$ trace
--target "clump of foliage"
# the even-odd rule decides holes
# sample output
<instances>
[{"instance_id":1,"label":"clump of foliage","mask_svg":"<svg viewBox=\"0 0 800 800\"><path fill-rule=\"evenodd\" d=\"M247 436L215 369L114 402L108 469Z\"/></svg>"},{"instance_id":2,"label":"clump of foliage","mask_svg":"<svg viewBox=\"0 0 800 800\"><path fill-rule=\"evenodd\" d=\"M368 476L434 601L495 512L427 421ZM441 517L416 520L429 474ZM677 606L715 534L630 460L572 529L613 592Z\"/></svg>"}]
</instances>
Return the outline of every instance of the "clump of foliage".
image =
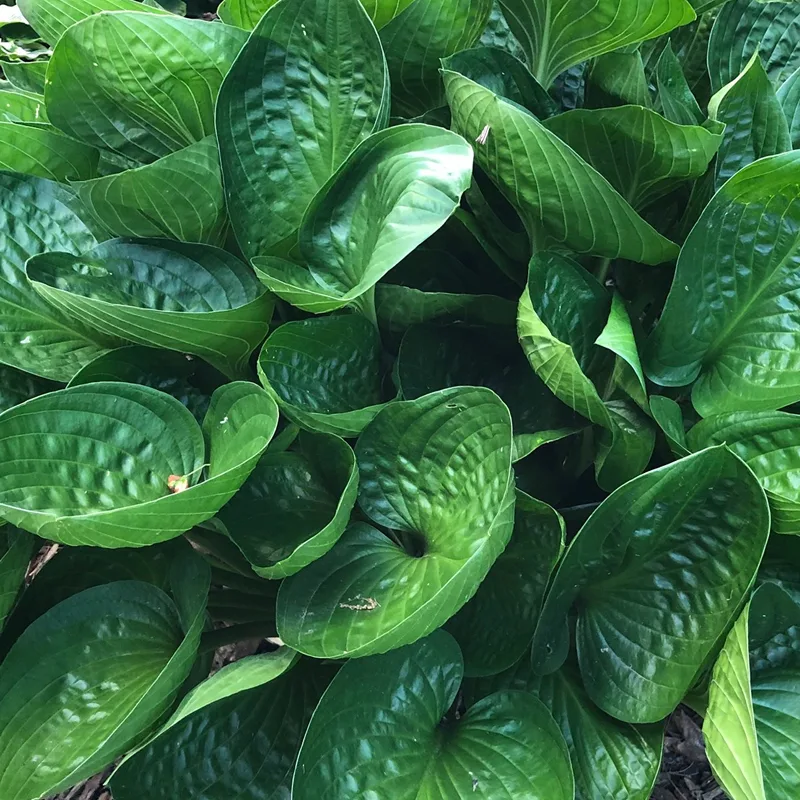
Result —
<instances>
[{"instance_id":1,"label":"clump of foliage","mask_svg":"<svg viewBox=\"0 0 800 800\"><path fill-rule=\"evenodd\" d=\"M186 4L167 0L18 0L41 57L6 62L0 96L0 638L0 799L33 800L62 791L109 767L114 800L468 800L647 800L659 769L665 719L683 702L702 714L710 764L731 800L795 800L800 794L800 443L800 215L800 36L800 4L747 0L223 0L217 20L185 18ZM217 647L256 638L261 650L209 675Z\"/></svg>"}]
</instances>

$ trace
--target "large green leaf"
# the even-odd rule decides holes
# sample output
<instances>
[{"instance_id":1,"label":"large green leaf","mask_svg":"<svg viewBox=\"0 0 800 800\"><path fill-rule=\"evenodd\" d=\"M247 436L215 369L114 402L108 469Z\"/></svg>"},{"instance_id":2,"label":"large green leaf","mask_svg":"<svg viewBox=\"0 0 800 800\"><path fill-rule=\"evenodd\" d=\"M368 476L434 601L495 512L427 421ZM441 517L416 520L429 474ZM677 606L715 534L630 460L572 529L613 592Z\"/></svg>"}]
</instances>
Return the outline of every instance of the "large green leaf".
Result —
<instances>
[{"instance_id":1,"label":"large green leaf","mask_svg":"<svg viewBox=\"0 0 800 800\"><path fill-rule=\"evenodd\" d=\"M793 150L800 146L800 67L797 68L778 89L776 94L787 120Z\"/></svg>"},{"instance_id":2,"label":"large green leaf","mask_svg":"<svg viewBox=\"0 0 800 800\"><path fill-rule=\"evenodd\" d=\"M791 150L792 145L786 117L757 51L740 75L714 95L709 102L709 115L726 126L716 162L717 186L721 185L741 169L759 158Z\"/></svg>"},{"instance_id":3,"label":"large green leaf","mask_svg":"<svg viewBox=\"0 0 800 800\"><path fill-rule=\"evenodd\" d=\"M501 554L473 597L459 612L446 623L446 630L459 642L465 662L465 674L469 676L489 675L501 672L520 660L530 647L546 588L557 562L563 552L565 529L563 520L557 512L549 506L518 491L516 499L514 531L506 550Z\"/></svg>"},{"instance_id":4,"label":"large green leaf","mask_svg":"<svg viewBox=\"0 0 800 800\"><path fill-rule=\"evenodd\" d=\"M618 192L636 209L642 209L665 195L683 181L704 175L723 138L697 125L676 125L655 112L640 106L631 105L604 109L578 109L550 118L543 123L547 129L556 134L605 177Z\"/></svg>"},{"instance_id":5,"label":"large green leaf","mask_svg":"<svg viewBox=\"0 0 800 800\"><path fill-rule=\"evenodd\" d=\"M744 463L723 446L704 451L641 476L617 490L598 507L570 545L549 590L533 642L534 666L551 673L565 660L569 639L565 630L570 604L578 600L576 639L580 669L589 696L602 710L628 722L654 722L670 714L683 698L736 613L754 579L769 533L769 511L766 498L755 476Z\"/></svg>"},{"instance_id":6,"label":"large green leaf","mask_svg":"<svg viewBox=\"0 0 800 800\"><path fill-rule=\"evenodd\" d=\"M76 186L80 198L108 232L108 236L161 237L184 241L223 244L228 225L216 140L212 136L200 141L147 165L81 183Z\"/></svg>"},{"instance_id":7,"label":"large green leaf","mask_svg":"<svg viewBox=\"0 0 800 800\"><path fill-rule=\"evenodd\" d=\"M247 558L256 573L267 579L283 578L297 572L330 550L345 530L356 501L358 477L355 455L347 443L335 436L303 432L292 449L282 452L266 453L241 489L218 515L228 534Z\"/></svg>"},{"instance_id":8,"label":"large green leaf","mask_svg":"<svg viewBox=\"0 0 800 800\"><path fill-rule=\"evenodd\" d=\"M153 585L134 581L123 581L92 588L65 600L34 622L19 638L0 667L0 794L9 800L31 800L60 791L100 771L142 737L170 707L194 660L205 619L205 603L209 581L208 567L193 554L177 563L172 576L173 601Z\"/></svg>"},{"instance_id":9,"label":"large green leaf","mask_svg":"<svg viewBox=\"0 0 800 800\"><path fill-rule=\"evenodd\" d=\"M570 67L595 56L615 50L627 45L656 37L695 19L695 12L686 0L633 0L623 3L604 0L499 0L510 29L522 45L534 74L542 85L549 88L556 76Z\"/></svg>"},{"instance_id":10,"label":"large green leaf","mask_svg":"<svg viewBox=\"0 0 800 800\"><path fill-rule=\"evenodd\" d=\"M729 635L713 673L708 711L703 728L713 771L732 800L792 800L800 790L800 762L796 745L800 732L800 664L798 642L800 627L800 606L781 588L773 584L765 584L758 589Z\"/></svg>"},{"instance_id":11,"label":"large green leaf","mask_svg":"<svg viewBox=\"0 0 800 800\"><path fill-rule=\"evenodd\" d=\"M223 0L217 10L219 17L224 23L242 28L249 31L254 29L266 11L278 2L278 0Z\"/></svg>"},{"instance_id":12,"label":"large green leaf","mask_svg":"<svg viewBox=\"0 0 800 800\"><path fill-rule=\"evenodd\" d=\"M217 130L229 210L238 243L246 256L264 255L293 241L304 214L313 197L361 141L387 123L389 110L388 71L376 30L358 0L285 0L271 7L254 30L223 84L217 109Z\"/></svg>"},{"instance_id":13,"label":"large green leaf","mask_svg":"<svg viewBox=\"0 0 800 800\"><path fill-rule=\"evenodd\" d=\"M42 128L10 122L0 122L0 169L25 173L60 182L83 180L94 177L99 159L98 151L59 134ZM0 108L4 105L0 98Z\"/></svg>"},{"instance_id":14,"label":"large green leaf","mask_svg":"<svg viewBox=\"0 0 800 800\"><path fill-rule=\"evenodd\" d=\"M800 153L791 152L761 159L740 171L717 192L684 244L666 306L648 344L644 362L649 378L663 386L685 386L694 382L691 399L702 416L737 410L770 410L800 399L800 338L794 301L800 287L797 247L799 240L800 204L794 190L800 177Z\"/></svg>"},{"instance_id":15,"label":"large green leaf","mask_svg":"<svg viewBox=\"0 0 800 800\"><path fill-rule=\"evenodd\" d=\"M3 480L0 495L0 515L17 526L58 542L108 547L143 546L173 538L215 515L243 484L268 444L277 424L276 404L256 385L242 382L225 385L215 392L202 431L188 410L178 400L148 387L122 383L95 383L66 389L35 398L0 415L0 448ZM198 481L205 462L204 432L209 441L207 479ZM188 488L180 490L183 477Z\"/></svg>"},{"instance_id":16,"label":"large green leaf","mask_svg":"<svg viewBox=\"0 0 800 800\"><path fill-rule=\"evenodd\" d=\"M399 402L385 407L361 435L356 450L360 472L359 505L369 520L392 531L392 538L365 523L353 523L330 552L284 582L278 597L278 627L282 640L299 651L317 657L366 656L416 641L441 625L468 601L508 542L513 527L514 491L511 467L511 423L508 410L492 391L480 388L456 388L436 392L413 401Z\"/></svg>"},{"instance_id":17,"label":"large green leaf","mask_svg":"<svg viewBox=\"0 0 800 800\"><path fill-rule=\"evenodd\" d=\"M298 424L310 430L350 437L358 435L383 406L381 344L376 328L365 318L355 313L291 322L282 325L268 338L259 356L258 371L262 383L276 398L284 414Z\"/></svg>"},{"instance_id":18,"label":"large green leaf","mask_svg":"<svg viewBox=\"0 0 800 800\"><path fill-rule=\"evenodd\" d=\"M86 326L102 335L125 341L189 353L202 357L230 376L248 376L248 356L266 335L272 308L272 300L244 263L224 251L207 245L183 243L161 239L143 240L118 239L100 245L79 256L57 253L45 254L29 260L27 267L27 276L42 297L71 317L85 320Z\"/></svg>"},{"instance_id":19,"label":"large green leaf","mask_svg":"<svg viewBox=\"0 0 800 800\"><path fill-rule=\"evenodd\" d=\"M458 73L446 70L443 74L455 129L471 142L475 142L475 161L491 178L521 215L532 241L541 243L543 235L578 252L588 252L612 258L621 257L653 265L677 256L677 247L644 222L604 177L526 111Z\"/></svg>"},{"instance_id":20,"label":"large green leaf","mask_svg":"<svg viewBox=\"0 0 800 800\"><path fill-rule=\"evenodd\" d=\"M315 197L304 216L299 232L299 253L308 269L275 258L256 258L253 263L260 277L273 292L302 309L319 313L332 310L354 302L370 291L381 278L440 228L457 209L462 195L471 182L472 149L459 135L443 129L421 123L393 127L374 134L359 146Z\"/></svg>"},{"instance_id":21,"label":"large green leaf","mask_svg":"<svg viewBox=\"0 0 800 800\"><path fill-rule=\"evenodd\" d=\"M66 317L38 296L26 279L24 268L27 258L50 251L79 253L96 245L97 239L85 222L86 210L71 190L44 179L5 172L0 174L0 360L7 364L47 378L67 382L80 368L114 344L114 340L96 339L79 320Z\"/></svg>"},{"instance_id":22,"label":"large green leaf","mask_svg":"<svg viewBox=\"0 0 800 800\"><path fill-rule=\"evenodd\" d=\"M147 163L199 141L214 133L214 107L221 83L247 38L245 31L226 25L209 25L201 20L189 20L176 16L137 12L96 14L69 28L56 47L48 68L45 98L50 121L69 135L87 144L107 149L140 163Z\"/></svg>"},{"instance_id":23,"label":"large green leaf","mask_svg":"<svg viewBox=\"0 0 800 800\"><path fill-rule=\"evenodd\" d=\"M13 526L7 525L0 529L0 631L1 631L18 598L23 587L30 560L33 555L36 543L35 538Z\"/></svg>"},{"instance_id":24,"label":"large green leaf","mask_svg":"<svg viewBox=\"0 0 800 800\"><path fill-rule=\"evenodd\" d=\"M525 692L499 692L473 705L464 716L449 710L458 692L463 670L459 646L445 632L437 632L421 642L375 658L347 663L333 680L313 716L298 759L292 790L294 800L315 800L329 793L341 800L364 798L403 800L469 800L475 798L498 800L572 800L575 791L565 742L549 713L535 697Z\"/></svg>"},{"instance_id":25,"label":"large green leaf","mask_svg":"<svg viewBox=\"0 0 800 800\"><path fill-rule=\"evenodd\" d=\"M702 123L705 117L689 85L680 62L674 52L670 41L667 42L660 55L656 65L655 75L658 101L665 117L673 122L683 125L694 125Z\"/></svg>"}]
</instances>

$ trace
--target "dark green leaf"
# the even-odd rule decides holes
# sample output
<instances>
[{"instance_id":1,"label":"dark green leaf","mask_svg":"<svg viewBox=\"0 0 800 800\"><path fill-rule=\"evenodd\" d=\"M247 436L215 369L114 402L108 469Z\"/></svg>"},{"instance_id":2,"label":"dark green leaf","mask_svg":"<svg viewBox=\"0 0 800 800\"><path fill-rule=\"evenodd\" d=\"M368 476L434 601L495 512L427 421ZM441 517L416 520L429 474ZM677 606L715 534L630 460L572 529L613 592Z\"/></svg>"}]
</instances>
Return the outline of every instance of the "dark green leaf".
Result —
<instances>
[{"instance_id":1,"label":"dark green leaf","mask_svg":"<svg viewBox=\"0 0 800 800\"><path fill-rule=\"evenodd\" d=\"M10 122L0 122L0 169L29 174L56 181L65 182L92 178L96 172L99 156L97 150L61 135L42 128ZM0 97L0 110L4 104Z\"/></svg>"},{"instance_id":2,"label":"dark green leaf","mask_svg":"<svg viewBox=\"0 0 800 800\"><path fill-rule=\"evenodd\" d=\"M785 81L778 89L776 94L787 120L791 142L791 149L796 149L800 144L800 66Z\"/></svg>"},{"instance_id":3,"label":"dark green leaf","mask_svg":"<svg viewBox=\"0 0 800 800\"><path fill-rule=\"evenodd\" d=\"M697 101L690 88L681 65L673 50L671 42L668 41L657 62L655 74L658 91L658 99L662 112L667 119L675 123L683 125L694 125L701 124L705 117Z\"/></svg>"},{"instance_id":4,"label":"dark green leaf","mask_svg":"<svg viewBox=\"0 0 800 800\"><path fill-rule=\"evenodd\" d=\"M653 104L641 54L637 49L632 52L623 49L614 52L603 54L592 60L588 75L588 106L595 108L631 104L649 108Z\"/></svg>"},{"instance_id":5,"label":"dark green leaf","mask_svg":"<svg viewBox=\"0 0 800 800\"><path fill-rule=\"evenodd\" d=\"M34 553L36 542L34 537L10 525L5 525L0 531L0 632L3 628L23 588L30 560Z\"/></svg>"},{"instance_id":6,"label":"dark green leaf","mask_svg":"<svg viewBox=\"0 0 800 800\"><path fill-rule=\"evenodd\" d=\"M690 454L687 444L683 413L680 406L675 401L663 396L654 396L649 399L650 408L654 420L664 433L672 451L676 456L681 457Z\"/></svg>"},{"instance_id":7,"label":"dark green leaf","mask_svg":"<svg viewBox=\"0 0 800 800\"><path fill-rule=\"evenodd\" d=\"M60 388L58 384L36 376L8 366L0 365L0 412L4 411L37 395Z\"/></svg>"}]
</instances>

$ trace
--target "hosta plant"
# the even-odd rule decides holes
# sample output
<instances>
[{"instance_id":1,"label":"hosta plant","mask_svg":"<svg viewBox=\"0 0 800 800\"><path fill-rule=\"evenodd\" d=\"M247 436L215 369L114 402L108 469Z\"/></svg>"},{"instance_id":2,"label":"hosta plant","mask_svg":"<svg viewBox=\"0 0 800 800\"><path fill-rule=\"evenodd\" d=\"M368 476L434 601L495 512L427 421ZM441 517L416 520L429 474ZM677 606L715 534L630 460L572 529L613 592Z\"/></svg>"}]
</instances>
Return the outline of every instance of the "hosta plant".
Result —
<instances>
[{"instance_id":1,"label":"hosta plant","mask_svg":"<svg viewBox=\"0 0 800 800\"><path fill-rule=\"evenodd\" d=\"M800 795L800 367L800 99L800 4L784 0L284 0L19 0L7 41L35 42L35 59L3 56L0 92L0 800L35 800L58 795L99 774L116 800L648 800L659 774L666 722L682 703L702 717L710 768L729 800L796 800Z\"/></svg>"}]
</instances>

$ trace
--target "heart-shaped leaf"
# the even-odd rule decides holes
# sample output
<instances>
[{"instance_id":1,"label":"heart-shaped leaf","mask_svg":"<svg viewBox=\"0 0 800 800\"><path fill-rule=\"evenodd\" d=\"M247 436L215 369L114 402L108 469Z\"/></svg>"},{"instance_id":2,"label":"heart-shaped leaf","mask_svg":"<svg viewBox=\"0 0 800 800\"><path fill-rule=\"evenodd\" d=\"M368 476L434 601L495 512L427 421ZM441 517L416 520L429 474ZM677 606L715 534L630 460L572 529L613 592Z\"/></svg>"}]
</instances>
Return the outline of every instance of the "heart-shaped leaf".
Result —
<instances>
[{"instance_id":1,"label":"heart-shaped leaf","mask_svg":"<svg viewBox=\"0 0 800 800\"><path fill-rule=\"evenodd\" d=\"M249 355L266 334L272 309L272 300L244 264L226 252L210 246L163 240L134 240L118 239L100 245L79 256L55 252L28 261L27 275L39 294L70 317L86 320L88 326L102 336L135 343L186 352L202 357L230 376L247 376Z\"/></svg>"},{"instance_id":2,"label":"heart-shaped leaf","mask_svg":"<svg viewBox=\"0 0 800 800\"><path fill-rule=\"evenodd\" d=\"M190 555L176 563L172 576L173 601L153 585L134 581L122 581L92 588L63 601L34 622L18 639L0 667L0 795L15 800L31 800L58 792L103 769L144 735L170 707L194 660L205 619L205 603L209 582L208 568L197 555Z\"/></svg>"},{"instance_id":3,"label":"heart-shaped leaf","mask_svg":"<svg viewBox=\"0 0 800 800\"><path fill-rule=\"evenodd\" d=\"M308 204L361 141L387 124L389 110L388 71L376 30L358 0L285 0L267 11L243 48L221 90L217 111L217 130L229 210L238 244L246 256L266 255L293 242Z\"/></svg>"},{"instance_id":4,"label":"heart-shaped leaf","mask_svg":"<svg viewBox=\"0 0 800 800\"><path fill-rule=\"evenodd\" d=\"M207 24L202 20L189 20L176 16L141 12L142 5L134 4L140 12L95 14L69 28L56 47L48 68L45 96L48 114L53 124L74 138L87 144L113 151L133 161L146 164L214 134L214 106L221 82L247 38L246 32L232 26Z\"/></svg>"},{"instance_id":5,"label":"heart-shaped leaf","mask_svg":"<svg viewBox=\"0 0 800 800\"><path fill-rule=\"evenodd\" d=\"M755 576L769 533L769 511L764 493L750 469L725 447L711 448L641 476L617 490L598 507L570 545L550 587L534 639L533 651L534 667L550 673L564 662L569 642L566 625L570 604L579 599L576 638L580 670L589 696L602 710L628 722L653 722L668 716L683 698L736 613Z\"/></svg>"},{"instance_id":6,"label":"heart-shaped leaf","mask_svg":"<svg viewBox=\"0 0 800 800\"><path fill-rule=\"evenodd\" d=\"M360 473L359 505L373 522L391 530L391 537L364 523L353 523L330 552L284 582L278 597L278 628L282 639L291 647L314 657L355 657L379 653L417 640L439 627L466 603L505 547L513 527L514 492L511 468L511 423L508 410L492 391L480 388L456 388L437 392L415 400L389 404L362 433L356 449Z\"/></svg>"},{"instance_id":7,"label":"heart-shaped leaf","mask_svg":"<svg viewBox=\"0 0 800 800\"><path fill-rule=\"evenodd\" d=\"M793 190L800 178L800 153L791 152L762 159L737 172L715 195L684 243L667 303L647 347L644 360L648 378L663 386L685 386L692 384L693 405L702 416L738 410L773 410L800 399L800 344L798 312L794 309L794 298L800 287L798 251L800 208Z\"/></svg>"},{"instance_id":8,"label":"heart-shaped leaf","mask_svg":"<svg viewBox=\"0 0 800 800\"><path fill-rule=\"evenodd\" d=\"M444 632L437 632L420 642L375 658L348 662L334 678L313 716L298 758L291 794L297 800L315 800L330 791L343 800L361 797L391 797L395 800L435 797L439 800L466 800L477 797L499 800L572 800L574 794L573 778L565 743L550 714L534 696L525 692L501 692L478 702L462 716L448 711L456 698L463 671L461 655L455 641ZM420 686L420 691L409 695L408 686Z\"/></svg>"},{"instance_id":9,"label":"heart-shaped leaf","mask_svg":"<svg viewBox=\"0 0 800 800\"><path fill-rule=\"evenodd\" d=\"M230 383L215 391L203 427L209 442L209 466L206 480L197 482L205 457L203 433L189 411L176 399L148 387L119 383L95 383L66 389L35 398L0 415L0 448L4 489L0 493L0 514L10 522L45 538L64 543L107 547L144 546L169 539L214 516L242 485L265 449L277 425L277 408L269 396L254 384Z\"/></svg>"},{"instance_id":10,"label":"heart-shaped leaf","mask_svg":"<svg viewBox=\"0 0 800 800\"><path fill-rule=\"evenodd\" d=\"M42 128L10 122L0 122L0 169L24 173L56 181L65 182L88 179L94 177L100 155L97 150L54 132Z\"/></svg>"},{"instance_id":11,"label":"heart-shaped leaf","mask_svg":"<svg viewBox=\"0 0 800 800\"><path fill-rule=\"evenodd\" d=\"M227 532L259 575L268 579L283 578L297 572L330 550L345 530L357 497L358 473L354 453L347 443L335 436L303 432L292 449L282 452L266 453L236 496L220 512L219 519L225 526Z\"/></svg>"}]
</instances>

